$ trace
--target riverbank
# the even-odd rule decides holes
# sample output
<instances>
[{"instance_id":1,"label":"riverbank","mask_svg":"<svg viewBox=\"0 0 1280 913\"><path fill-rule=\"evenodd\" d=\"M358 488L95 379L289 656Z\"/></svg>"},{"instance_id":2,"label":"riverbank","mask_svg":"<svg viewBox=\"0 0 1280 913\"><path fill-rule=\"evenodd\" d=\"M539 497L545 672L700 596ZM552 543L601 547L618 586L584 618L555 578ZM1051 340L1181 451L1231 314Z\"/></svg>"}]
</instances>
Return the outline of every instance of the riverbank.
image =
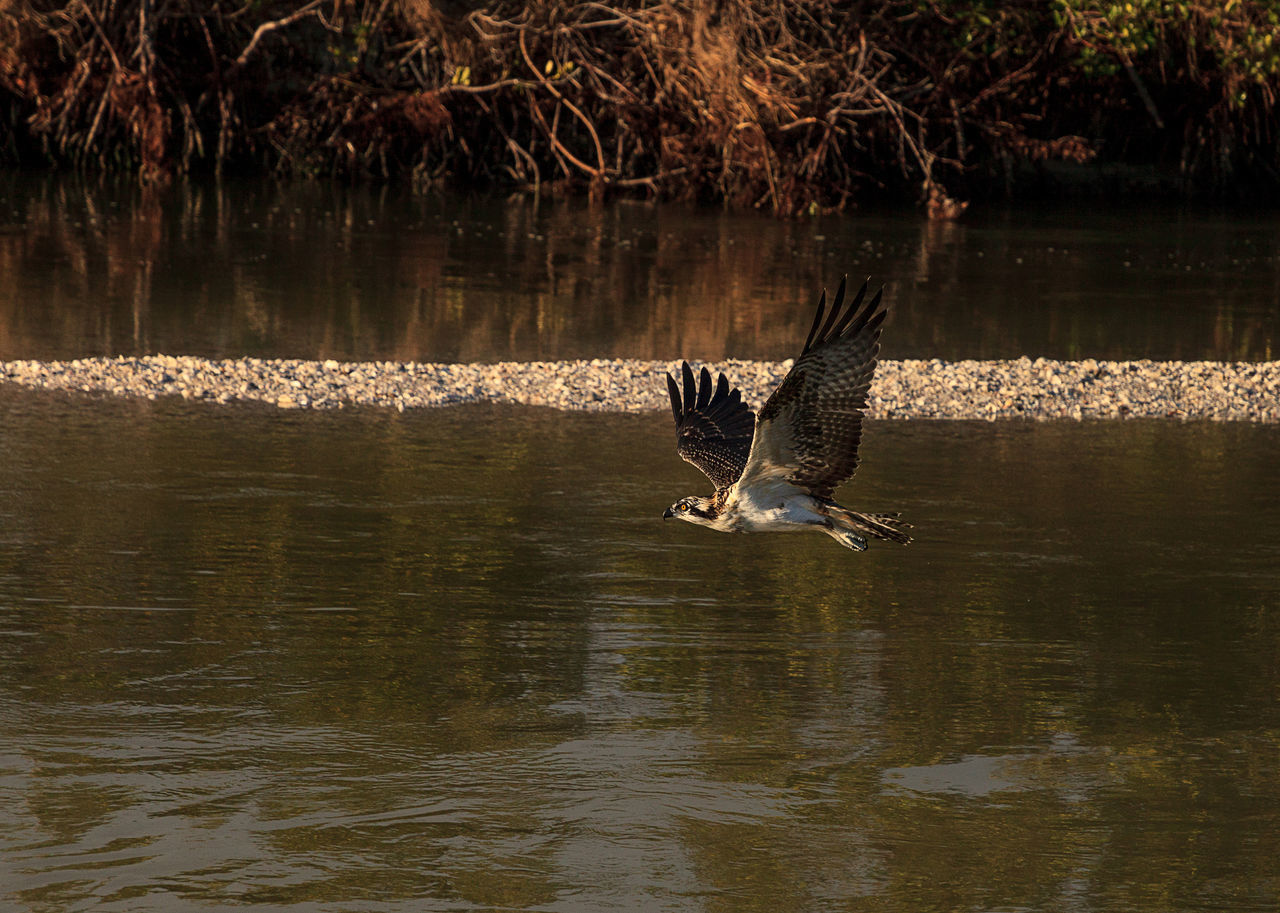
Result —
<instances>
[{"instance_id":1,"label":"riverbank","mask_svg":"<svg viewBox=\"0 0 1280 913\"><path fill-rule=\"evenodd\" d=\"M278 407L327 409L366 406L406 410L486 402L524 404L568 410L642 412L669 408L663 372L678 370L679 362L620 360L478 364L432 364L409 362L348 362L250 358L217 361L191 357L159 355L145 357L92 358L58 362L0 361L0 382L40 389L151 398L170 396L213 403L260 402ZM867 411L870 418L1078 420L1120 418L1280 422L1280 361L1260 363L1055 360L1024 358L1006 361L891 360L879 364ZM792 362L727 361L712 367L725 371L749 404L757 408L782 379Z\"/></svg>"},{"instance_id":2,"label":"riverbank","mask_svg":"<svg viewBox=\"0 0 1280 913\"><path fill-rule=\"evenodd\" d=\"M822 212L880 196L925 203L931 216L954 218L971 198L1045 195L1073 186L1054 166L1096 164L1084 182L1099 194L1254 200L1280 194L1274 124L1280 90L1280 12L1268 1L1098 4L1092 0L1002 4L979 0L782 4L753 0L584 3L408 0L359 5L307 0L265 0L230 11L208 0L160 7L151 0L0 2L0 120L11 128L0 146L0 163L134 172L157 184L183 172L256 173L276 176L405 179L419 186L495 186L540 191L714 201L786 215Z\"/></svg>"}]
</instances>

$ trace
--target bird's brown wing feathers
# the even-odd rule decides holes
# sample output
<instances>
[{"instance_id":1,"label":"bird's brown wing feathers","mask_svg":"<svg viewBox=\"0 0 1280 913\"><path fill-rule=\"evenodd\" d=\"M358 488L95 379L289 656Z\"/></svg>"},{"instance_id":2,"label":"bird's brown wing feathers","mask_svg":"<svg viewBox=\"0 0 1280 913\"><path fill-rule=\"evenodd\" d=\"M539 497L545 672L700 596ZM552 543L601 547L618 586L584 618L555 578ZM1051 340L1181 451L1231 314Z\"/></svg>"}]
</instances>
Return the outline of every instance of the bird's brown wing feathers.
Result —
<instances>
[{"instance_id":1,"label":"bird's brown wing feathers","mask_svg":"<svg viewBox=\"0 0 1280 913\"><path fill-rule=\"evenodd\" d=\"M753 446L742 474L742 486L773 480L786 481L821 498L830 498L838 485L852 476L857 468L863 416L879 349L879 335L886 312L881 305L882 291L878 291L864 306L867 282L846 308L842 308L846 283L842 281L829 315L823 323L826 300L824 291L803 353L760 411Z\"/></svg>"},{"instance_id":2,"label":"bird's brown wing feathers","mask_svg":"<svg viewBox=\"0 0 1280 913\"><path fill-rule=\"evenodd\" d=\"M709 371L703 367L697 385L690 365L686 362L682 364L683 393L673 377L666 375L676 427L677 449L680 456L701 470L720 489L731 486L741 475L750 452L755 423L753 414L742 400L739 390L730 388L726 377L722 372L714 385Z\"/></svg>"}]
</instances>

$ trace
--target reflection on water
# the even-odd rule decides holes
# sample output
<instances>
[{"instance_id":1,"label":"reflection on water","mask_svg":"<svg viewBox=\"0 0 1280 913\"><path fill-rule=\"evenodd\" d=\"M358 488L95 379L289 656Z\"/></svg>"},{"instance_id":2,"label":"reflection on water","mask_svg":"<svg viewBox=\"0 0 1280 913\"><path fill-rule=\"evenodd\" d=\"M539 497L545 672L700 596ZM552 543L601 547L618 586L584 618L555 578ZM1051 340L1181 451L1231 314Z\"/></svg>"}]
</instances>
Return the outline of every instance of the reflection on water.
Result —
<instances>
[{"instance_id":1,"label":"reflection on water","mask_svg":"<svg viewBox=\"0 0 1280 913\"><path fill-rule=\"evenodd\" d=\"M536 360L604 357L783 358L802 340L817 288L835 283L844 271L886 282L895 325L886 340L889 357L1008 358L1018 357L1269 360L1280 358L1280 218L1153 209L1079 213L1063 210L973 216L959 223L930 224L912 214L859 214L792 222L685 208L624 204L594 210L575 202L446 198L323 184L184 184L146 194L127 184L0 174L0 359L149 354L443 361Z\"/></svg>"},{"instance_id":2,"label":"reflection on water","mask_svg":"<svg viewBox=\"0 0 1280 913\"><path fill-rule=\"evenodd\" d=\"M399 413L306 414L0 392L0 864L6 902L22 910L744 910L1109 909L1272 911L1280 900L1280 624L1280 491L1273 482L1280 428L1238 425L877 423L868 436L866 467L844 501L868 509L899 509L916 524L917 543L852 555L821 536L726 536L658 519L669 502L706 484L671 453L668 418L485 408Z\"/></svg>"}]
</instances>

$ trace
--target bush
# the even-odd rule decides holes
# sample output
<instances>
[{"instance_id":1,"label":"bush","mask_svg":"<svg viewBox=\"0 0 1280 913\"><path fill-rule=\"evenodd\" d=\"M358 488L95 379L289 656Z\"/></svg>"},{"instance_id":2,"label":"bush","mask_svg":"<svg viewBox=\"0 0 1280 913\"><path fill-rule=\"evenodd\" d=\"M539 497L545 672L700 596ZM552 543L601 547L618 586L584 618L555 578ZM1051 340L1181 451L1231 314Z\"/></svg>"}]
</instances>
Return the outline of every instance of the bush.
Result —
<instances>
[{"instance_id":1,"label":"bush","mask_svg":"<svg viewBox=\"0 0 1280 913\"><path fill-rule=\"evenodd\" d=\"M150 180L189 170L269 170L278 174L408 177L420 183L482 184L717 200L785 214L830 209L876 193L927 200L939 216L960 211L952 198L1020 188L1020 177L1056 160L1162 168L1178 193L1227 192L1240 182L1280 188L1280 165L1274 128L1280 60L1276 4L1259 0L1214 4L1160 0L1020 2L787 3L782 0L452 3L410 0L372 2L256 0L238 6L213 0L0 0L0 115L11 131L0 152L8 161L135 169Z\"/></svg>"}]
</instances>

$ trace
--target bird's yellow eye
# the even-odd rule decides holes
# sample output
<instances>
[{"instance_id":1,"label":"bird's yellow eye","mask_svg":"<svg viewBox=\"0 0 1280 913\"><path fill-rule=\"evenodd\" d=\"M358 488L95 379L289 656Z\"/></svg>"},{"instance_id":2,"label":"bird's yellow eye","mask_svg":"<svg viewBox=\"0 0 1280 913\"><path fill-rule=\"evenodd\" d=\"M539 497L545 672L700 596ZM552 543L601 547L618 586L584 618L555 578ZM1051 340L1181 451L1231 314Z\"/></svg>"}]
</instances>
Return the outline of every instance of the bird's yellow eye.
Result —
<instances>
[{"instance_id":1,"label":"bird's yellow eye","mask_svg":"<svg viewBox=\"0 0 1280 913\"><path fill-rule=\"evenodd\" d=\"M690 509L688 503L681 503L679 506L679 510L683 511L687 511Z\"/></svg>"}]
</instances>

